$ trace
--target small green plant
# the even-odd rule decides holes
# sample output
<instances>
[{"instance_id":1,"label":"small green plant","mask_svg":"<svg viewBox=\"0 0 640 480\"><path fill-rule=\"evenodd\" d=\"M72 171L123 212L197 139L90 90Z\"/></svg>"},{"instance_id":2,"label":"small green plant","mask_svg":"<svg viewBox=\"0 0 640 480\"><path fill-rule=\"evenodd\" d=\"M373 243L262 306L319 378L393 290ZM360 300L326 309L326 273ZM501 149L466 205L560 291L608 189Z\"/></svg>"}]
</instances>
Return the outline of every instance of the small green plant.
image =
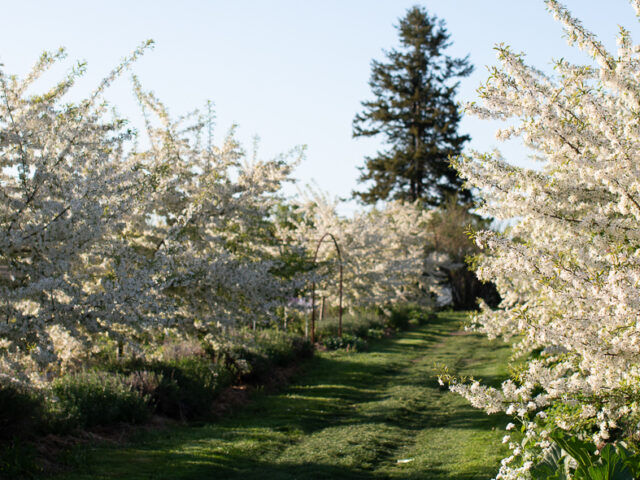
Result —
<instances>
[{"instance_id":1,"label":"small green plant","mask_svg":"<svg viewBox=\"0 0 640 480\"><path fill-rule=\"evenodd\" d=\"M298 336L272 329L267 329L258 333L255 338L255 348L262 353L274 364L278 366L283 366L288 364L299 358L304 358L312 355L313 351L312 344L307 340Z\"/></svg>"},{"instance_id":2,"label":"small green plant","mask_svg":"<svg viewBox=\"0 0 640 480\"><path fill-rule=\"evenodd\" d=\"M343 334L351 334L363 338L367 338L369 329L385 328L385 318L377 312L365 309L353 309L355 310L344 315L342 321L342 330ZM316 327L316 334L320 339L339 335L339 317L336 315L330 315L323 319L318 321Z\"/></svg>"},{"instance_id":3,"label":"small green plant","mask_svg":"<svg viewBox=\"0 0 640 480\"><path fill-rule=\"evenodd\" d=\"M385 333L383 329L381 328L369 328L367 331L367 338L374 339L379 339L383 338Z\"/></svg>"},{"instance_id":4,"label":"small green plant","mask_svg":"<svg viewBox=\"0 0 640 480\"><path fill-rule=\"evenodd\" d=\"M34 475L42 472L42 468L36 463L36 450L33 446L22 440L17 440L1 444L0 452L0 479L9 479L34 478Z\"/></svg>"},{"instance_id":5,"label":"small green plant","mask_svg":"<svg viewBox=\"0 0 640 480\"><path fill-rule=\"evenodd\" d=\"M437 315L433 312L418 307L410 309L409 315L410 323L418 325L422 325L427 323L431 321L435 321L437 319Z\"/></svg>"},{"instance_id":6,"label":"small green plant","mask_svg":"<svg viewBox=\"0 0 640 480\"><path fill-rule=\"evenodd\" d=\"M352 351L363 351L367 349L368 345L366 341L356 336L348 334L345 334L341 337L328 337L323 341L323 345L329 350L333 350L344 349Z\"/></svg>"},{"instance_id":7,"label":"small green plant","mask_svg":"<svg viewBox=\"0 0 640 480\"><path fill-rule=\"evenodd\" d=\"M14 439L21 434L39 425L43 421L44 403L44 398L37 392L19 384L0 383L0 444L8 440Z\"/></svg>"},{"instance_id":8,"label":"small green plant","mask_svg":"<svg viewBox=\"0 0 640 480\"><path fill-rule=\"evenodd\" d=\"M388 326L396 330L404 330L408 328L410 324L414 310L411 306L407 305L398 305L393 307L390 314L388 318Z\"/></svg>"},{"instance_id":9,"label":"small green plant","mask_svg":"<svg viewBox=\"0 0 640 480\"><path fill-rule=\"evenodd\" d=\"M570 478L576 480L632 480L640 478L640 454L631 452L620 443L616 445L607 444L599 452L592 443L584 441L558 430L552 433L551 437L555 443L547 453L544 459L531 470L531 475L534 480L566 480Z\"/></svg>"},{"instance_id":10,"label":"small green plant","mask_svg":"<svg viewBox=\"0 0 640 480\"><path fill-rule=\"evenodd\" d=\"M54 431L62 431L99 425L113 424L119 422L142 423L148 419L150 413L147 407L146 399L130 386L123 375L109 372L89 371L57 378L50 387L50 401L49 405L52 425Z\"/></svg>"},{"instance_id":11,"label":"small green plant","mask_svg":"<svg viewBox=\"0 0 640 480\"><path fill-rule=\"evenodd\" d=\"M171 358L167 360L146 361L139 359L131 359L126 361L114 363L108 366L109 370L125 376L128 384L142 396L146 398L148 404L154 412L173 418L184 419L200 417L209 413L215 397L220 390L232 384L237 375L233 365L216 364L208 357L193 355L183 357Z\"/></svg>"}]
</instances>

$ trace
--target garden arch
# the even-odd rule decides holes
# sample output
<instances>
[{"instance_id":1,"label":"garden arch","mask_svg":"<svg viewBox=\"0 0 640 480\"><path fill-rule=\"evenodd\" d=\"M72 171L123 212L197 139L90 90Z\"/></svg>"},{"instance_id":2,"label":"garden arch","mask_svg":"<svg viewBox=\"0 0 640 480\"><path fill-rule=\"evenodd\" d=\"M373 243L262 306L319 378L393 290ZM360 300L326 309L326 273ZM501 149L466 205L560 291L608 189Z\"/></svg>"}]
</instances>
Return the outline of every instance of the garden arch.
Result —
<instances>
[{"instance_id":1,"label":"garden arch","mask_svg":"<svg viewBox=\"0 0 640 480\"><path fill-rule=\"evenodd\" d=\"M320 247L325 239L325 238L330 237L337 251L339 263L339 316L338 335L342 338L342 319L343 309L342 305L343 289L343 265L340 247L334 235L330 233L325 233L320 239L316 247L313 262L314 266L317 262L317 258ZM311 339L312 343L315 343L315 296L316 283L313 279L312 286L312 301L311 324Z\"/></svg>"}]
</instances>

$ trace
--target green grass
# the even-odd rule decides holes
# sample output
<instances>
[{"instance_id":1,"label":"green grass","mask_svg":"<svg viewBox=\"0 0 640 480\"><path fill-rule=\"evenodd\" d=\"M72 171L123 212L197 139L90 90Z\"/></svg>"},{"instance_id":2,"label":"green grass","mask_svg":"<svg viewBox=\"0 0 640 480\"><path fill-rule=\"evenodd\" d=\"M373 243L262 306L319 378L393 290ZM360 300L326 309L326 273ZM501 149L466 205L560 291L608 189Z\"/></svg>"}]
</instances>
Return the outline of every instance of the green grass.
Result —
<instances>
[{"instance_id":1,"label":"green grass","mask_svg":"<svg viewBox=\"0 0 640 480\"><path fill-rule=\"evenodd\" d=\"M448 364L452 373L474 376L489 383L497 383L504 378L509 349L504 344L492 343L476 335L453 335L463 317L459 314L441 314L435 321L391 338L372 342L368 352L358 353L339 351L321 353L306 363L296 382L276 394L257 393L251 402L231 416L212 424L179 427L144 435L124 447L77 448L69 454L71 469L57 479L254 479L449 479L466 480L491 478L497 471L499 460L507 453L500 443L507 417L489 416L472 408L461 397L438 388L434 364ZM406 463L397 463L401 459L412 459Z\"/></svg>"}]
</instances>

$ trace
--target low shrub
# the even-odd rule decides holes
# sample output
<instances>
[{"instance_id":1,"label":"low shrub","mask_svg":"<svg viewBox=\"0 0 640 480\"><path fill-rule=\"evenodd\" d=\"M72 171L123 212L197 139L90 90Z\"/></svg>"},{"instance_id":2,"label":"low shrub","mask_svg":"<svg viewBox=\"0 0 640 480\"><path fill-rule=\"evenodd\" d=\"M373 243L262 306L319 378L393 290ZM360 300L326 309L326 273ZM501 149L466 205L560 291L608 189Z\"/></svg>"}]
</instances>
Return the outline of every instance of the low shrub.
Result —
<instances>
[{"instance_id":1,"label":"low shrub","mask_svg":"<svg viewBox=\"0 0 640 480\"><path fill-rule=\"evenodd\" d=\"M182 357L174 357L168 360L159 360L147 361L140 359L130 359L119 362L115 362L106 366L109 370L126 376L128 385L139 393L140 397L145 397L149 406L155 413L182 420L191 419L203 416L210 412L211 406L217 394L224 388L232 384L236 377L231 365L216 365L210 358L197 355Z\"/></svg>"},{"instance_id":2,"label":"low shrub","mask_svg":"<svg viewBox=\"0 0 640 480\"><path fill-rule=\"evenodd\" d=\"M421 325L436 318L436 314L416 305L406 304L393 306L384 316L381 312L369 310L358 311L344 316L342 326L343 338L357 338L366 343L366 339L379 339L383 337L388 329L403 330L413 326ZM339 321L337 317L332 316L318 322L316 326L316 333L321 342L329 349L342 348L351 348L362 349L363 345L350 344L349 341L338 341Z\"/></svg>"},{"instance_id":3,"label":"low shrub","mask_svg":"<svg viewBox=\"0 0 640 480\"><path fill-rule=\"evenodd\" d=\"M19 439L13 441L1 444L0 453L0 479L13 479L34 478L37 474L42 473L42 468L37 465L36 458L37 452L33 445Z\"/></svg>"},{"instance_id":4,"label":"low shrub","mask_svg":"<svg viewBox=\"0 0 640 480\"><path fill-rule=\"evenodd\" d=\"M297 355L293 348L292 337L284 332L273 330L265 330L258 333L255 337L255 348L260 352L271 362L276 365L281 366L285 365L293 361Z\"/></svg>"},{"instance_id":5,"label":"low shrub","mask_svg":"<svg viewBox=\"0 0 640 480\"><path fill-rule=\"evenodd\" d=\"M77 428L83 428L122 422L135 423L142 423L149 418L149 411L146 403L146 399L128 384L124 376L116 373L95 371L88 371L60 377L52 382L49 393L50 423L55 432L66 431Z\"/></svg>"},{"instance_id":6,"label":"low shrub","mask_svg":"<svg viewBox=\"0 0 640 480\"><path fill-rule=\"evenodd\" d=\"M375 339L379 339L383 338L385 334L385 330L381 328L368 328L366 338Z\"/></svg>"},{"instance_id":7,"label":"low shrub","mask_svg":"<svg viewBox=\"0 0 640 480\"><path fill-rule=\"evenodd\" d=\"M187 357L202 357L206 356L206 353L201 342L194 338L189 339L171 340L165 340L161 348L161 356L163 360L175 360Z\"/></svg>"},{"instance_id":8,"label":"low shrub","mask_svg":"<svg viewBox=\"0 0 640 480\"><path fill-rule=\"evenodd\" d=\"M232 383L232 375L219 375L220 368L206 358L194 356L178 358L167 362L156 362L150 366L162 379L151 398L156 412L173 418L188 419L200 417L209 413L217 392Z\"/></svg>"},{"instance_id":9,"label":"low shrub","mask_svg":"<svg viewBox=\"0 0 640 480\"><path fill-rule=\"evenodd\" d=\"M384 317L371 311L363 310L348 314L343 316L342 329L343 334L349 334L364 338L368 337L368 333L370 329L379 329L383 330L385 326L385 321ZM333 337L338 336L339 328L339 318L336 316L331 316L317 322L316 327L316 333L319 338Z\"/></svg>"},{"instance_id":10,"label":"low shrub","mask_svg":"<svg viewBox=\"0 0 640 480\"><path fill-rule=\"evenodd\" d=\"M292 347L296 355L296 359L303 359L312 357L314 353L314 346L309 340L302 337L294 336L291 341Z\"/></svg>"},{"instance_id":11,"label":"low shrub","mask_svg":"<svg viewBox=\"0 0 640 480\"><path fill-rule=\"evenodd\" d=\"M291 363L298 359L311 357L313 353L313 346L310 341L299 336L276 330L265 330L258 333L255 338L256 340L255 347L273 362L276 366L283 366Z\"/></svg>"},{"instance_id":12,"label":"low shrub","mask_svg":"<svg viewBox=\"0 0 640 480\"><path fill-rule=\"evenodd\" d=\"M130 386L147 398L150 406L156 413L183 420L203 417L210 413L214 400L223 389L239 382L259 383L272 376L274 368L292 363L297 359L312 355L313 349L310 342L292 334L275 330L242 330L226 341L221 341L204 349L193 344L181 344L180 348L166 349L167 357L161 360L147 361L140 359L133 359L112 363L107 366L108 370L125 375Z\"/></svg>"},{"instance_id":13,"label":"low shrub","mask_svg":"<svg viewBox=\"0 0 640 480\"><path fill-rule=\"evenodd\" d=\"M405 305L398 305L393 307L387 321L389 327L398 330L402 330L406 329L410 326L416 326L424 324L437 318L437 315L433 312L416 305L407 304Z\"/></svg>"},{"instance_id":14,"label":"low shrub","mask_svg":"<svg viewBox=\"0 0 640 480\"><path fill-rule=\"evenodd\" d=\"M409 327L410 314L413 310L407 306L395 306L391 311L387 321L389 327L395 330L403 330Z\"/></svg>"},{"instance_id":15,"label":"low shrub","mask_svg":"<svg viewBox=\"0 0 640 480\"><path fill-rule=\"evenodd\" d=\"M313 345L307 340L299 336L276 330L271 329L254 332L248 330L243 332L243 341L237 341L231 350L226 353L226 362L237 366L242 381L253 383L258 383L271 377L274 368L291 364L300 359L310 357L313 353Z\"/></svg>"},{"instance_id":16,"label":"low shrub","mask_svg":"<svg viewBox=\"0 0 640 480\"><path fill-rule=\"evenodd\" d=\"M267 377L270 371L274 368L274 364L268 356L262 351L254 346L244 345L236 347L232 354L232 365L237 366L239 373L239 380L243 382L256 383L262 379Z\"/></svg>"},{"instance_id":17,"label":"low shrub","mask_svg":"<svg viewBox=\"0 0 640 480\"><path fill-rule=\"evenodd\" d=\"M367 342L363 339L353 335L344 333L342 337L329 337L323 340L323 345L329 350L345 349L349 351L365 351L368 346Z\"/></svg>"},{"instance_id":18,"label":"low shrub","mask_svg":"<svg viewBox=\"0 0 640 480\"><path fill-rule=\"evenodd\" d=\"M0 381L0 444L4 444L7 441L14 439L24 432L40 427L44 420L45 403L42 394L38 392L20 384Z\"/></svg>"}]
</instances>

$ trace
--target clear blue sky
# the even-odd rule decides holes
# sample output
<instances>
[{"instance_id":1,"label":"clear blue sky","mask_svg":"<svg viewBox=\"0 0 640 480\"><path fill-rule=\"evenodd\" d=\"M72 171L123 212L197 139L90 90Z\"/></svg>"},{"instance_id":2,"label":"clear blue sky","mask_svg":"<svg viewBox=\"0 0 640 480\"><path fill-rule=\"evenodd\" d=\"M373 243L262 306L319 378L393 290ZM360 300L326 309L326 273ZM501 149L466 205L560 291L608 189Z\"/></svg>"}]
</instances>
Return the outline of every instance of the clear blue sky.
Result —
<instances>
[{"instance_id":1,"label":"clear blue sky","mask_svg":"<svg viewBox=\"0 0 640 480\"><path fill-rule=\"evenodd\" d=\"M560 27L546 11L542 0L436 0L425 2L394 0L182 0L38 1L0 0L0 60L6 73L24 74L44 49L68 48L69 62L48 77L51 83L77 59L88 61L88 73L79 90L89 91L105 74L144 39L154 38L157 47L148 53L133 67L146 89L154 90L176 115L201 107L208 98L215 102L218 120L216 137L219 141L232 123L239 123L238 136L248 148L254 135L261 136L261 151L266 158L300 144L308 145L307 157L296 173L302 184L312 182L334 195L347 196L357 186L358 168L366 155L374 154L381 144L376 139L352 139L351 122L363 100L370 98L368 83L371 59L383 59L382 50L398 46L397 33L393 26L411 5L419 4L446 21L453 45L447 53L458 57L468 54L477 71L461 83L458 100L474 100L476 87L488 76L485 66L495 64L494 44L502 41L527 54L528 62L547 71L552 58L584 59L567 46ZM597 33L609 48L614 48L618 23L628 27L640 41L640 32L632 9L625 0L573 0L564 2L588 27ZM472 136L471 147L484 150L503 145L493 140L496 125L465 117L460 129ZM113 86L108 96L125 116L138 120L127 74ZM526 151L514 144L501 147L509 161L526 165Z\"/></svg>"}]
</instances>

